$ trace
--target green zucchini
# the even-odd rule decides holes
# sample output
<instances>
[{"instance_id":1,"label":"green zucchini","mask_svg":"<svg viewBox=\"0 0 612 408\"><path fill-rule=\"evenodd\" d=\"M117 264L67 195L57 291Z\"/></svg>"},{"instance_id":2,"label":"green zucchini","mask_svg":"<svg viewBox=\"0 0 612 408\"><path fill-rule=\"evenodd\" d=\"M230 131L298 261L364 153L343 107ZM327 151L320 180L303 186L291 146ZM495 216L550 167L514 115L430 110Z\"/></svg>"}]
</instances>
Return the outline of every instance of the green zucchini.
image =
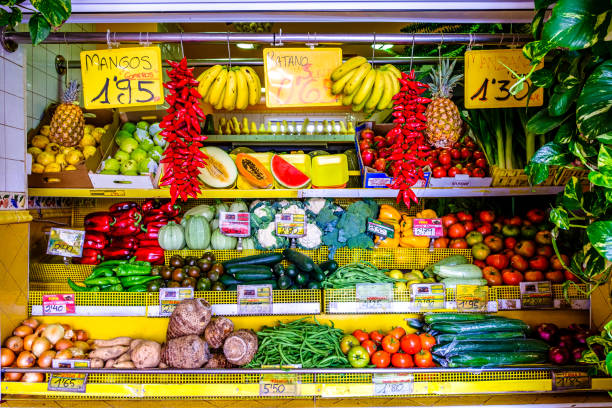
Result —
<instances>
[{"instance_id":1,"label":"green zucchini","mask_svg":"<svg viewBox=\"0 0 612 408\"><path fill-rule=\"evenodd\" d=\"M512 365L527 364L542 363L546 361L546 353L528 352L506 352L502 353L496 352L467 352L460 355L456 355L446 358L448 367L476 367L495 366Z\"/></svg>"},{"instance_id":2,"label":"green zucchini","mask_svg":"<svg viewBox=\"0 0 612 408\"><path fill-rule=\"evenodd\" d=\"M417 318L411 318L413 319L408 319L407 322L408 326L414 329L419 330L423 329L423 321Z\"/></svg>"},{"instance_id":3,"label":"green zucchini","mask_svg":"<svg viewBox=\"0 0 612 408\"><path fill-rule=\"evenodd\" d=\"M456 288L457 285L467 285L486 286L488 282L484 279L474 278L444 278L440 282L445 284L446 289L452 288Z\"/></svg>"},{"instance_id":4,"label":"green zucchini","mask_svg":"<svg viewBox=\"0 0 612 408\"><path fill-rule=\"evenodd\" d=\"M296 266L290 263L290 265L289 263L285 269L285 273L288 274L286 275L293 279L294 278L298 275L299 272Z\"/></svg>"},{"instance_id":5,"label":"green zucchini","mask_svg":"<svg viewBox=\"0 0 612 408\"><path fill-rule=\"evenodd\" d=\"M319 264L318 265L323 272L327 275L334 272L338 269L338 264L336 261L332 260L328 260Z\"/></svg>"},{"instance_id":6,"label":"green zucchini","mask_svg":"<svg viewBox=\"0 0 612 408\"><path fill-rule=\"evenodd\" d=\"M268 266L264 265L236 265L225 269L226 274L234 275L237 273L245 272L264 273L272 273L272 269Z\"/></svg>"},{"instance_id":7,"label":"green zucchini","mask_svg":"<svg viewBox=\"0 0 612 408\"><path fill-rule=\"evenodd\" d=\"M283 250L283 256L289 261L294 264L300 269L305 272L310 272L314 270L318 267L311 258L293 249L288 248Z\"/></svg>"},{"instance_id":8,"label":"green zucchini","mask_svg":"<svg viewBox=\"0 0 612 408\"><path fill-rule=\"evenodd\" d=\"M278 277L285 275L285 267L281 264L283 263L277 263L279 264L275 264L273 267L274 274Z\"/></svg>"},{"instance_id":9,"label":"green zucchini","mask_svg":"<svg viewBox=\"0 0 612 408\"><path fill-rule=\"evenodd\" d=\"M319 282L323 282L324 279L325 281L325 273L320 271L312 271L310 274L310 279Z\"/></svg>"},{"instance_id":10,"label":"green zucchini","mask_svg":"<svg viewBox=\"0 0 612 408\"><path fill-rule=\"evenodd\" d=\"M433 277L433 271L435 266L442 266L444 265L449 266L467 264L469 260L462 255L452 255L441 260L433 264L426 267L423 271L424 275L428 275L425 277Z\"/></svg>"},{"instance_id":11,"label":"green zucchini","mask_svg":"<svg viewBox=\"0 0 612 408\"><path fill-rule=\"evenodd\" d=\"M264 253L266 254L255 255L232 259L224 262L223 265L226 269L232 266L243 265L273 265L279 263L283 260L283 255L279 253Z\"/></svg>"},{"instance_id":12,"label":"green zucchini","mask_svg":"<svg viewBox=\"0 0 612 408\"><path fill-rule=\"evenodd\" d=\"M486 332L478 333L456 334L444 333L436 336L436 342L440 344L447 343L451 342L455 340L467 340L490 339L525 339L525 333L521 331L505 331L503 332Z\"/></svg>"},{"instance_id":13,"label":"green zucchini","mask_svg":"<svg viewBox=\"0 0 612 408\"><path fill-rule=\"evenodd\" d=\"M498 317L493 317L493 318L477 321L444 322L431 323L430 328L445 333L468 333L489 332L512 331L525 331L529 329L529 326L521 320Z\"/></svg>"},{"instance_id":14,"label":"green zucchini","mask_svg":"<svg viewBox=\"0 0 612 408\"><path fill-rule=\"evenodd\" d=\"M450 343L438 344L432 348L431 352L437 355L444 356L449 356L466 353L475 352L535 352L544 353L548 352L549 345L541 340L531 339L508 339L504 340L496 339L471 339L467 340L456 340Z\"/></svg>"},{"instance_id":15,"label":"green zucchini","mask_svg":"<svg viewBox=\"0 0 612 408\"><path fill-rule=\"evenodd\" d=\"M425 323L430 324L438 322L467 321L483 320L491 318L492 316L482 314L470 313L427 313L424 317Z\"/></svg>"},{"instance_id":16,"label":"green zucchini","mask_svg":"<svg viewBox=\"0 0 612 408\"><path fill-rule=\"evenodd\" d=\"M322 287L321 283L316 281L309 281L307 287L309 289L321 289Z\"/></svg>"},{"instance_id":17,"label":"green zucchini","mask_svg":"<svg viewBox=\"0 0 612 408\"><path fill-rule=\"evenodd\" d=\"M482 278L482 270L478 266L471 264L463 264L461 265L447 265L435 266L433 269L434 274L440 277L445 278L468 279L478 279Z\"/></svg>"},{"instance_id":18,"label":"green zucchini","mask_svg":"<svg viewBox=\"0 0 612 408\"><path fill-rule=\"evenodd\" d=\"M225 285L226 287L230 285L236 285L241 283L241 281L235 279L235 278L228 274L224 274L219 277L219 281Z\"/></svg>"},{"instance_id":19,"label":"green zucchini","mask_svg":"<svg viewBox=\"0 0 612 408\"><path fill-rule=\"evenodd\" d=\"M237 272L233 275L237 281L246 282L256 281L261 280L270 280L274 278L274 276L271 270L266 271L268 272L248 271L243 271Z\"/></svg>"},{"instance_id":20,"label":"green zucchini","mask_svg":"<svg viewBox=\"0 0 612 408\"><path fill-rule=\"evenodd\" d=\"M266 279L264 280L257 280L245 282L242 284L255 285L261 285L270 284L272 287L272 289L278 289L278 284L276 280L272 279Z\"/></svg>"},{"instance_id":21,"label":"green zucchini","mask_svg":"<svg viewBox=\"0 0 612 408\"><path fill-rule=\"evenodd\" d=\"M292 285L292 280L288 276L282 275L277 280L278 288L286 290L287 289Z\"/></svg>"}]
</instances>

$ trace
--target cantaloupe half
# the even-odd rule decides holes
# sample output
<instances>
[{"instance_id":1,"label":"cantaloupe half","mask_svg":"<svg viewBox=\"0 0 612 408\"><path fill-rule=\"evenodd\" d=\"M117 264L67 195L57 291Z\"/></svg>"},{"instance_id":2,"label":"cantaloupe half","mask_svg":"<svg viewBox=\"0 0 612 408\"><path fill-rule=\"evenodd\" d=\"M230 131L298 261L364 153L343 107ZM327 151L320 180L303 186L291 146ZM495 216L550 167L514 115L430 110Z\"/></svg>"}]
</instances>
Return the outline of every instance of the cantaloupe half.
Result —
<instances>
[{"instance_id":1,"label":"cantaloupe half","mask_svg":"<svg viewBox=\"0 0 612 408\"><path fill-rule=\"evenodd\" d=\"M237 168L233 160L226 152L219 148L214 146L208 146L200 149L208 157L206 160L206 166L200 170L199 179L206 185L212 188L217 188L221 189L234 187L238 174Z\"/></svg>"}]
</instances>

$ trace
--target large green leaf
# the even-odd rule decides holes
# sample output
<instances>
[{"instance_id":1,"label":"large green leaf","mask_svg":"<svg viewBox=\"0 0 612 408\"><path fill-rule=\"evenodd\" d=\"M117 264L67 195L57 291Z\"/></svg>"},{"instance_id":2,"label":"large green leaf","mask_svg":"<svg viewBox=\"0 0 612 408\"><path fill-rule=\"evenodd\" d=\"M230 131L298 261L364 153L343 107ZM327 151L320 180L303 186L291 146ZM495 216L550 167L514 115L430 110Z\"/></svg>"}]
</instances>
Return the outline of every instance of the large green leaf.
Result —
<instances>
[{"instance_id":1,"label":"large green leaf","mask_svg":"<svg viewBox=\"0 0 612 408\"><path fill-rule=\"evenodd\" d=\"M536 152L532 158L531 161L535 163L540 163L548 165L565 165L569 163L573 160L572 154L567 150L566 146L553 142L549 142L536 151Z\"/></svg>"},{"instance_id":2,"label":"large green leaf","mask_svg":"<svg viewBox=\"0 0 612 408\"><path fill-rule=\"evenodd\" d=\"M548 178L549 174L549 166L545 164L541 163L537 163L530 161L525 168L525 171L532 185L536 185L542 183Z\"/></svg>"},{"instance_id":3,"label":"large green leaf","mask_svg":"<svg viewBox=\"0 0 612 408\"><path fill-rule=\"evenodd\" d=\"M603 257L612 262L612 221L597 221L587 226L587 234L590 241L593 246Z\"/></svg>"},{"instance_id":4,"label":"large green leaf","mask_svg":"<svg viewBox=\"0 0 612 408\"><path fill-rule=\"evenodd\" d=\"M71 0L31 0L32 5L39 11L52 26L56 27L61 25L66 20L67 20L71 13Z\"/></svg>"},{"instance_id":5,"label":"large green leaf","mask_svg":"<svg viewBox=\"0 0 612 408\"><path fill-rule=\"evenodd\" d=\"M35 13L30 19L28 24L31 38L33 45L36 45L43 41L49 35L51 28L47 20L39 13Z\"/></svg>"},{"instance_id":6,"label":"large green leaf","mask_svg":"<svg viewBox=\"0 0 612 408\"><path fill-rule=\"evenodd\" d=\"M549 88L553 84L554 80L554 75L552 71L546 68L543 68L536 71L532 74L530 78L533 85L544 88Z\"/></svg>"},{"instance_id":7,"label":"large green leaf","mask_svg":"<svg viewBox=\"0 0 612 408\"><path fill-rule=\"evenodd\" d=\"M22 18L22 12L19 8L15 7L10 7L10 12L4 9L0 8L0 27L7 26L14 27L21 22Z\"/></svg>"},{"instance_id":8,"label":"large green leaf","mask_svg":"<svg viewBox=\"0 0 612 408\"><path fill-rule=\"evenodd\" d=\"M563 47L572 50L577 50L587 48L593 45L600 39L605 37L608 25L610 21L610 13L606 13L610 7L609 1L603 0L559 0L553 9L551 19L545 23L542 35L542 40L549 43L554 47Z\"/></svg>"},{"instance_id":9,"label":"large green leaf","mask_svg":"<svg viewBox=\"0 0 612 408\"><path fill-rule=\"evenodd\" d=\"M550 221L555 225L562 229L567 230L570 228L569 216L566 210L562 207L556 207L551 210L550 217Z\"/></svg>"},{"instance_id":10,"label":"large green leaf","mask_svg":"<svg viewBox=\"0 0 612 408\"><path fill-rule=\"evenodd\" d=\"M527 124L527 130L531 133L540 134L544 134L552 130L561 125L564 121L568 119L569 115L564 117L561 116L555 117L549 115L547 108L543 108L530 118Z\"/></svg>"},{"instance_id":11,"label":"large green leaf","mask_svg":"<svg viewBox=\"0 0 612 408\"><path fill-rule=\"evenodd\" d=\"M583 200L582 187L577 177L572 177L568 183L566 184L562 198L562 204L566 209L571 210L576 210L581 209Z\"/></svg>"},{"instance_id":12,"label":"large green leaf","mask_svg":"<svg viewBox=\"0 0 612 408\"><path fill-rule=\"evenodd\" d=\"M523 54L528 60L532 61L532 65L538 64L553 47L549 43L542 41L534 41L526 44L525 45L522 50Z\"/></svg>"},{"instance_id":13,"label":"large green leaf","mask_svg":"<svg viewBox=\"0 0 612 408\"><path fill-rule=\"evenodd\" d=\"M605 144L612 144L612 132L608 132L600 135L596 137L597 141L598 141Z\"/></svg>"},{"instance_id":14,"label":"large green leaf","mask_svg":"<svg viewBox=\"0 0 612 408\"><path fill-rule=\"evenodd\" d=\"M609 176L596 171L592 171L588 173L588 178L591 183L601 187L610 188L612 188L612 176Z\"/></svg>"},{"instance_id":15,"label":"large green leaf","mask_svg":"<svg viewBox=\"0 0 612 408\"><path fill-rule=\"evenodd\" d=\"M612 60L607 60L599 66L587 80L578 99L576 112L577 118L577 124L580 131L586 138L593 139L601 135L612 132Z\"/></svg>"},{"instance_id":16,"label":"large green leaf","mask_svg":"<svg viewBox=\"0 0 612 408\"><path fill-rule=\"evenodd\" d=\"M612 176L612 148L606 145L602 144L599 151L597 164L598 166L598 170L602 173L607 175Z\"/></svg>"},{"instance_id":17,"label":"large green leaf","mask_svg":"<svg viewBox=\"0 0 612 408\"><path fill-rule=\"evenodd\" d=\"M537 10L532 20L531 27L531 31L532 35L536 40L540 40L544 24L544 19L546 16L547 11L546 7L541 9Z\"/></svg>"},{"instance_id":18,"label":"large green leaf","mask_svg":"<svg viewBox=\"0 0 612 408\"><path fill-rule=\"evenodd\" d=\"M575 134L576 128L572 123L566 122L561 125L557 131L554 138L554 142L561 144L567 144L575 137L576 133Z\"/></svg>"}]
</instances>

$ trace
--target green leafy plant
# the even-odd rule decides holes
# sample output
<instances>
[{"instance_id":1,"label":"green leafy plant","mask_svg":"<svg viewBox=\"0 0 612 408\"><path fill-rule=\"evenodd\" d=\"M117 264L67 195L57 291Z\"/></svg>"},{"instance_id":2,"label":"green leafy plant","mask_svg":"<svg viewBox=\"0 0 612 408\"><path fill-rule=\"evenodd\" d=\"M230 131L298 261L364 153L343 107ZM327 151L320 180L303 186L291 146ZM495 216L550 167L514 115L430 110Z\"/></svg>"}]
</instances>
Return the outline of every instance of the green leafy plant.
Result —
<instances>
[{"instance_id":1,"label":"green leafy plant","mask_svg":"<svg viewBox=\"0 0 612 408\"><path fill-rule=\"evenodd\" d=\"M32 8L23 4L26 0L0 0L0 26L8 26L13 28L22 21L23 14L23 10L34 13L30 17L28 24L31 38L34 45L41 43L50 34L51 30L56 30L71 16L71 0L30 0Z\"/></svg>"},{"instance_id":2,"label":"green leafy plant","mask_svg":"<svg viewBox=\"0 0 612 408\"><path fill-rule=\"evenodd\" d=\"M551 165L587 170L591 188L585 192L579 178L573 177L559 196L549 218L555 225L553 232L555 250L559 256L556 243L560 230L580 230L586 246L574 255L567 267L581 282L590 285L589 294L599 286L609 280L612 269L612 160L612 58L612 53L608 42L611 38L612 9L610 2L594 0L559 0L553 9L550 20L543 22L546 11L554 0L535 0L536 14L532 22L532 33L536 40L524 46L523 53L532 63L533 69L527 75L519 76L511 90L517 93L528 79L532 82L531 92L540 87L545 89L548 103L531 117L527 123L527 132L546 136L549 141L534 154L525 169L533 184L538 184L547 179ZM549 52L555 55L547 68L535 71L536 67ZM574 282L568 281L565 288L566 292L570 286L577 286Z\"/></svg>"}]
</instances>

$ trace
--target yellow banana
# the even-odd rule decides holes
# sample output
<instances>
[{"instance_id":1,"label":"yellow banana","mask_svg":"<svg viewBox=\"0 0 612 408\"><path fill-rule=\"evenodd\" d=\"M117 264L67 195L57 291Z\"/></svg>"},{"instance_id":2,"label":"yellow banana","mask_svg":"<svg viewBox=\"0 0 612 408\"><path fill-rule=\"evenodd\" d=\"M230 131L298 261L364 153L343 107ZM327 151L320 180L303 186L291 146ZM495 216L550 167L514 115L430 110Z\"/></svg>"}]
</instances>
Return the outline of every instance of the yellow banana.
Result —
<instances>
[{"instance_id":1,"label":"yellow banana","mask_svg":"<svg viewBox=\"0 0 612 408\"><path fill-rule=\"evenodd\" d=\"M342 104L345 106L350 106L352 105L352 101L356 93L358 92L359 88L356 88L352 93L347 95L343 95L342 100Z\"/></svg>"},{"instance_id":2,"label":"yellow banana","mask_svg":"<svg viewBox=\"0 0 612 408\"><path fill-rule=\"evenodd\" d=\"M351 58L342 64L334 70L331 74L331 80L336 81L341 78L349 72L361 65L367 62L366 58L361 56L357 56Z\"/></svg>"},{"instance_id":3,"label":"yellow banana","mask_svg":"<svg viewBox=\"0 0 612 408\"><path fill-rule=\"evenodd\" d=\"M401 78L401 73L394 65L390 64L385 64L383 67L392 72L394 76L398 79Z\"/></svg>"},{"instance_id":4,"label":"yellow banana","mask_svg":"<svg viewBox=\"0 0 612 408\"><path fill-rule=\"evenodd\" d=\"M253 70L249 67L241 67L240 70L244 75L247 82L248 90L248 105L254 105L256 102L260 92L257 88L257 84L256 75Z\"/></svg>"},{"instance_id":5,"label":"yellow banana","mask_svg":"<svg viewBox=\"0 0 612 408\"><path fill-rule=\"evenodd\" d=\"M236 84L236 76L235 71L231 70L228 73L226 86L225 91L225 95L223 99L223 108L229 111L235 110L236 104L237 91Z\"/></svg>"},{"instance_id":6,"label":"yellow banana","mask_svg":"<svg viewBox=\"0 0 612 408\"><path fill-rule=\"evenodd\" d=\"M353 75L344 88L344 94L347 95L351 94L355 90L359 88L362 83L364 79L371 70L372 68L370 64L366 62L360 66L355 70Z\"/></svg>"},{"instance_id":7,"label":"yellow banana","mask_svg":"<svg viewBox=\"0 0 612 408\"><path fill-rule=\"evenodd\" d=\"M236 109L243 110L247 108L249 100L249 91L246 77L244 73L240 69L236 69L235 72L237 89L236 100Z\"/></svg>"},{"instance_id":8,"label":"yellow banana","mask_svg":"<svg viewBox=\"0 0 612 408\"><path fill-rule=\"evenodd\" d=\"M385 74L380 70L375 70L376 75L374 84L371 95L367 101L365 105L365 110L374 110L378 104L383 94L385 87Z\"/></svg>"},{"instance_id":9,"label":"yellow banana","mask_svg":"<svg viewBox=\"0 0 612 408\"><path fill-rule=\"evenodd\" d=\"M223 67L213 82L210 88L208 95L208 102L216 108L214 109L218 109L217 106L219 106L219 102L223 100L225 84L226 84L227 77L228 71Z\"/></svg>"},{"instance_id":10,"label":"yellow banana","mask_svg":"<svg viewBox=\"0 0 612 408\"><path fill-rule=\"evenodd\" d=\"M218 100L218 102L214 105L213 105L215 110L221 110L223 109L223 105L225 90L225 85L221 91L221 96Z\"/></svg>"},{"instance_id":11,"label":"yellow banana","mask_svg":"<svg viewBox=\"0 0 612 408\"><path fill-rule=\"evenodd\" d=\"M333 83L332 86L331 90L332 94L337 95L342 93L344 88L354 73L354 69L350 71L338 80Z\"/></svg>"},{"instance_id":12,"label":"yellow banana","mask_svg":"<svg viewBox=\"0 0 612 408\"><path fill-rule=\"evenodd\" d=\"M396 80L389 71L380 71L383 78L384 84L383 92L379 101L376 107L379 110L387 109L388 105L392 102L393 92L394 87L393 86L392 81Z\"/></svg>"},{"instance_id":13,"label":"yellow banana","mask_svg":"<svg viewBox=\"0 0 612 408\"><path fill-rule=\"evenodd\" d=\"M198 87L198 91L203 99L207 94L213 82L217 76L224 67L220 65L214 65L202 73L197 79L199 82Z\"/></svg>"},{"instance_id":14,"label":"yellow banana","mask_svg":"<svg viewBox=\"0 0 612 408\"><path fill-rule=\"evenodd\" d=\"M365 104L367 101L372 92L372 88L370 86L370 90L367 93L363 100L359 103L355 103L355 100L353 100L353 104L352 108L353 112L360 112L364 110Z\"/></svg>"},{"instance_id":15,"label":"yellow banana","mask_svg":"<svg viewBox=\"0 0 612 408\"><path fill-rule=\"evenodd\" d=\"M367 100L373 89L374 82L376 77L376 70L370 70L363 81L358 91L355 95L353 99L353 105L364 105Z\"/></svg>"}]
</instances>

